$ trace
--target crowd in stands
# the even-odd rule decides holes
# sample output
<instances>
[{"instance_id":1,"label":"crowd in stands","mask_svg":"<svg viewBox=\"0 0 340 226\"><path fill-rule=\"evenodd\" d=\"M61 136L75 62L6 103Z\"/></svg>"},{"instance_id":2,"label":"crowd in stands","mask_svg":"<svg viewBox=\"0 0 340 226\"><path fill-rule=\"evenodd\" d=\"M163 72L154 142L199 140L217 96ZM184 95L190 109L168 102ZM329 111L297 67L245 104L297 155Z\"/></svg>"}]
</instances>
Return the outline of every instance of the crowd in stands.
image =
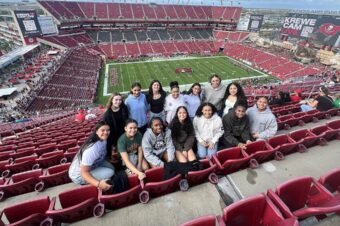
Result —
<instances>
[{"instance_id":1,"label":"crowd in stands","mask_svg":"<svg viewBox=\"0 0 340 226\"><path fill-rule=\"evenodd\" d=\"M36 54L32 54L33 57L25 58L24 62L19 62L23 64L19 68L16 63L9 67L4 70L4 75L3 79L6 80L1 84L1 88L13 87L17 87L17 93L14 93L13 95L2 101L2 107L1 107L4 111L5 117L3 117L3 121L7 121L13 118L21 118L26 116L25 112L23 111L27 105L46 84L52 76L54 72L59 66L67 52L60 51L57 55L48 55L47 52L51 49L41 47L42 49ZM13 79L14 77L16 80L15 84L7 82Z\"/></svg>"},{"instance_id":2,"label":"crowd in stands","mask_svg":"<svg viewBox=\"0 0 340 226\"><path fill-rule=\"evenodd\" d=\"M65 57L63 62L55 73L51 75L51 79L34 95L34 99L30 101L26 109L29 112L49 110L73 108L80 105L88 105L94 102L99 73L101 65L101 59L97 56L90 53L85 49L74 49Z\"/></svg>"},{"instance_id":3,"label":"crowd in stands","mask_svg":"<svg viewBox=\"0 0 340 226\"><path fill-rule=\"evenodd\" d=\"M188 92L181 92L177 81L170 82L170 93L166 94L158 80L154 80L150 83L149 90L145 93L141 92L142 88L138 82L133 83L129 94L125 100L120 93L113 93L108 102L106 112L95 128L92 135L87 139L73 161L69 173L71 180L78 184L91 184L106 191L112 188L111 178L117 171L126 172L122 175L136 174L140 180L145 178L145 170L159 166L164 166L174 161L180 164L197 164L197 159L212 158L219 150L231 147L238 147L246 151L248 144L258 140L266 140L275 136L278 130L278 123L274 109L285 102L300 104L300 111L312 110L316 109L321 112L325 112L337 106L338 95L334 98L329 96L331 87L338 94L339 87L318 86L319 92L307 109L302 100L305 87L296 85L294 94L286 96L282 91L279 95L283 102L276 102L269 106L268 96L260 94L252 103L246 96L245 91L241 84L233 82L226 86L221 83L221 79L218 75L214 75L209 78L209 83L203 87L198 83L194 83ZM308 90L313 92L316 82L311 79ZM109 162L114 158L114 166ZM271 91L278 87L270 86ZM311 91L310 84L314 87Z\"/></svg>"}]
</instances>

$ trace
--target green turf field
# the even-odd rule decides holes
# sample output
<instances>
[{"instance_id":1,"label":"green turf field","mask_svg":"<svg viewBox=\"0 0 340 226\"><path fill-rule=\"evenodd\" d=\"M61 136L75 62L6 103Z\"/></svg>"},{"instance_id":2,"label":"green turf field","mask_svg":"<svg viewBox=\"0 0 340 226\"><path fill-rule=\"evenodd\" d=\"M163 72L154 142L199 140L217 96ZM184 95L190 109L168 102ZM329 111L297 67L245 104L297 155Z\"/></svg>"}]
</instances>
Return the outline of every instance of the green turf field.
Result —
<instances>
[{"instance_id":1,"label":"green turf field","mask_svg":"<svg viewBox=\"0 0 340 226\"><path fill-rule=\"evenodd\" d=\"M212 74L217 74L224 80L236 79L244 77L249 77L262 75L262 74L251 69L247 70L233 64L231 62L227 57L221 56L217 56L213 57L194 57L186 59L145 62L113 63L108 63L101 73L100 84L98 92L98 103L104 103L107 97L103 96L103 89L104 83L107 83L107 93L109 94L113 92L124 92L129 91L132 83L137 81L141 83L143 89L148 89L150 82L154 79L158 79L164 87L167 87L171 81L178 81L180 85L189 84L196 82L207 82L208 78ZM118 71L118 85L112 86L110 82L111 78L111 73L114 68ZM193 73L182 73L176 74L176 68L193 68ZM105 74L107 74L107 79L105 79Z\"/></svg>"}]
</instances>

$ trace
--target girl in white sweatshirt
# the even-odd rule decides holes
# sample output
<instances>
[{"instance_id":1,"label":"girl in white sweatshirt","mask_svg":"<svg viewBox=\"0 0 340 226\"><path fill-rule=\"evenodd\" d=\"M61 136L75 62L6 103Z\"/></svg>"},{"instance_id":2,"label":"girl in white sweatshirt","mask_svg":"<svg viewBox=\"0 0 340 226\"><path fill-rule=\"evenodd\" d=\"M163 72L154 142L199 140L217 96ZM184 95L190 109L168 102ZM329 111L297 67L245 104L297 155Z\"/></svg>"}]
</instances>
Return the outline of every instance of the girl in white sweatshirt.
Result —
<instances>
[{"instance_id":1,"label":"girl in white sweatshirt","mask_svg":"<svg viewBox=\"0 0 340 226\"><path fill-rule=\"evenodd\" d=\"M201 104L196 113L193 123L195 131L197 142L198 140L197 146L198 154L199 158L205 158L207 155L210 159L212 155L216 155L218 148L218 142L219 138L223 135L222 122L221 118L217 114L217 110L213 104L209 103Z\"/></svg>"},{"instance_id":2,"label":"girl in white sweatshirt","mask_svg":"<svg viewBox=\"0 0 340 226\"><path fill-rule=\"evenodd\" d=\"M174 117L178 107L183 106L187 107L186 106L183 95L181 94L180 93L179 86L177 81L173 81L175 82L171 82L170 85L171 93L166 97L165 102L164 110L166 115L166 120L167 124L170 124L171 121Z\"/></svg>"}]
</instances>

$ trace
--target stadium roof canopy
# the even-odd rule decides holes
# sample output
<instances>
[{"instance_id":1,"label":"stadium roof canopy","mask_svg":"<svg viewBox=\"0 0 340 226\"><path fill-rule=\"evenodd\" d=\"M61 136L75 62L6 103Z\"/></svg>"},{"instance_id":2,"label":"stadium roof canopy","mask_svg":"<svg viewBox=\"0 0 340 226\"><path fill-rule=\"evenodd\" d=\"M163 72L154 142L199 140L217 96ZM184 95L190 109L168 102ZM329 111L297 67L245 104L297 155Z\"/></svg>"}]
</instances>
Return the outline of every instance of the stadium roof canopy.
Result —
<instances>
[{"instance_id":1,"label":"stadium roof canopy","mask_svg":"<svg viewBox=\"0 0 340 226\"><path fill-rule=\"evenodd\" d=\"M0 98L4 96L6 96L10 95L18 89L15 87L11 88L8 88L0 89Z\"/></svg>"},{"instance_id":2,"label":"stadium roof canopy","mask_svg":"<svg viewBox=\"0 0 340 226\"><path fill-rule=\"evenodd\" d=\"M14 62L22 56L31 51L40 45L36 44L35 45L31 45L20 47L0 57L0 69L4 68L10 64Z\"/></svg>"}]
</instances>

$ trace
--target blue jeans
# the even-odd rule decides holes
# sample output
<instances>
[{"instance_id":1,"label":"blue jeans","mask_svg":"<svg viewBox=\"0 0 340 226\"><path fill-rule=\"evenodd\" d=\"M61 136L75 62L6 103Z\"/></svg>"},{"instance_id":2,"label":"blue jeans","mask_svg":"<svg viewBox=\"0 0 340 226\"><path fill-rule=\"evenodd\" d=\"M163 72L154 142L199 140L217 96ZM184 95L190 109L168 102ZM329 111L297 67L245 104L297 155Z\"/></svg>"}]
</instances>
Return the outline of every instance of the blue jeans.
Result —
<instances>
[{"instance_id":1,"label":"blue jeans","mask_svg":"<svg viewBox=\"0 0 340 226\"><path fill-rule=\"evenodd\" d=\"M301 105L301 111L304 112L310 111L316 109L306 104L302 104L304 105Z\"/></svg>"},{"instance_id":2,"label":"blue jeans","mask_svg":"<svg viewBox=\"0 0 340 226\"><path fill-rule=\"evenodd\" d=\"M198 141L197 144L197 152L200 159L206 158L207 155L210 160L212 155L216 155L218 147L218 146L217 142L214 146L214 149L210 149L201 145Z\"/></svg>"},{"instance_id":3,"label":"blue jeans","mask_svg":"<svg viewBox=\"0 0 340 226\"><path fill-rule=\"evenodd\" d=\"M90 173L96 180L100 180L111 179L111 178L114 174L115 171L113 165L107 161L103 161L99 166L94 169L90 171ZM79 184L84 185L88 183L80 176L80 177L73 180L73 182Z\"/></svg>"}]
</instances>

